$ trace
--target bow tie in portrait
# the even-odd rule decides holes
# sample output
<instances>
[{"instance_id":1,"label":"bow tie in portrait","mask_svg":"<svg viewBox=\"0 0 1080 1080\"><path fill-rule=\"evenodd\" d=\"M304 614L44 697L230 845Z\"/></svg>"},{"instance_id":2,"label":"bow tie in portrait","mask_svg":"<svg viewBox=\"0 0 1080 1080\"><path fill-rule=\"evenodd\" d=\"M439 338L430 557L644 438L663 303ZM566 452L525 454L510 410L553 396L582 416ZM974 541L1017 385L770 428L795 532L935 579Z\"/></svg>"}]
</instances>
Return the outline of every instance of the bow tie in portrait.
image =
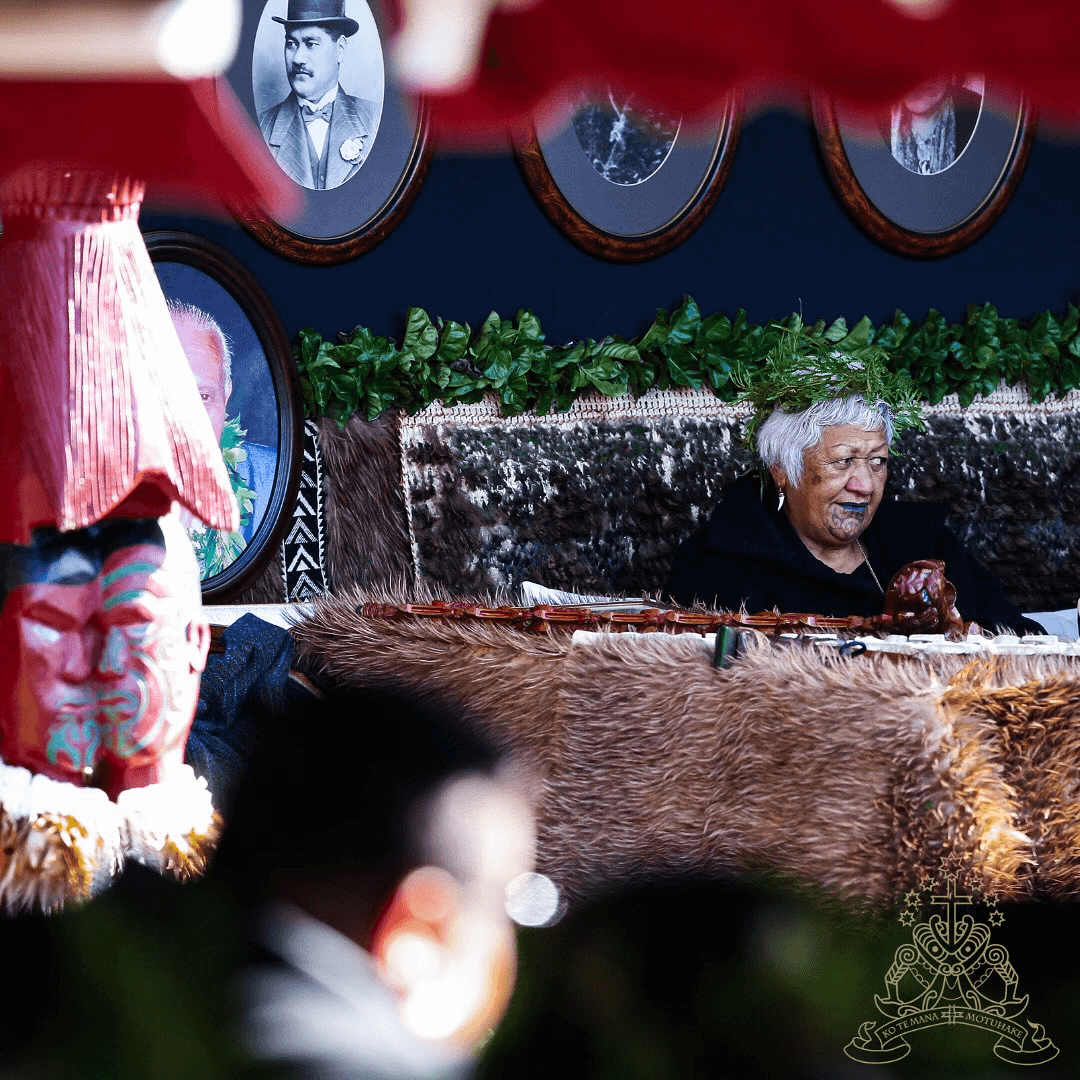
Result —
<instances>
[{"instance_id":1,"label":"bow tie in portrait","mask_svg":"<svg viewBox=\"0 0 1080 1080\"><path fill-rule=\"evenodd\" d=\"M333 104L333 100L317 110L310 109L306 106L302 107L301 112L305 122L309 123L316 119L321 119L328 123L331 123Z\"/></svg>"}]
</instances>

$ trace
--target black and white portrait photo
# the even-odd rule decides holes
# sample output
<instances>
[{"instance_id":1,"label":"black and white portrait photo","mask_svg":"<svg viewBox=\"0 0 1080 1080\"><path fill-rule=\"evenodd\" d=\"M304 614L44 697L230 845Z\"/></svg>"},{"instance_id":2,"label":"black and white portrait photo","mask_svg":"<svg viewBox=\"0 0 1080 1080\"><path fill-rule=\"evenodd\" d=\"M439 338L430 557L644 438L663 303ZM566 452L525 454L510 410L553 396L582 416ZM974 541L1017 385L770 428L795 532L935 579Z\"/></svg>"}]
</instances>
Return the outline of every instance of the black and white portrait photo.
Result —
<instances>
[{"instance_id":1,"label":"black and white portrait photo","mask_svg":"<svg viewBox=\"0 0 1080 1080\"><path fill-rule=\"evenodd\" d=\"M894 159L910 172L922 175L935 175L949 169L959 160L971 141L981 113L984 93L984 79L980 76L965 77L939 77L915 89L890 110L887 125L883 125L882 131Z\"/></svg>"},{"instance_id":2,"label":"black and white portrait photo","mask_svg":"<svg viewBox=\"0 0 1080 1080\"><path fill-rule=\"evenodd\" d=\"M641 184L656 173L668 158L680 128L680 121L648 107L636 105L632 98L619 101L610 90L604 98L582 104L575 113L572 121L575 133L593 168L605 179L621 186Z\"/></svg>"},{"instance_id":3,"label":"black and white portrait photo","mask_svg":"<svg viewBox=\"0 0 1080 1080\"><path fill-rule=\"evenodd\" d=\"M657 257L683 241L698 227L713 205L727 177L738 139L739 115L734 95L717 105L714 116L706 124L691 129L678 113L666 112L632 89L609 86L567 89L564 100L566 120L555 128L515 136L514 147L527 183L546 214L571 241L589 253L620 262L634 262Z\"/></svg>"},{"instance_id":4,"label":"black and white portrait photo","mask_svg":"<svg viewBox=\"0 0 1080 1080\"><path fill-rule=\"evenodd\" d=\"M825 164L840 198L860 226L889 249L919 258L940 257L961 250L982 236L1006 206L1024 170L1036 128L1027 101L1020 92L982 74L945 74L916 86L893 104L869 113L862 107L820 94L813 95L814 121Z\"/></svg>"},{"instance_id":5,"label":"black and white portrait photo","mask_svg":"<svg viewBox=\"0 0 1080 1080\"><path fill-rule=\"evenodd\" d=\"M296 183L310 190L332 190L352 179L366 162L378 133L383 110L384 66L379 30L365 0L267 0L257 28L252 56L252 90L259 127L277 164Z\"/></svg>"}]
</instances>

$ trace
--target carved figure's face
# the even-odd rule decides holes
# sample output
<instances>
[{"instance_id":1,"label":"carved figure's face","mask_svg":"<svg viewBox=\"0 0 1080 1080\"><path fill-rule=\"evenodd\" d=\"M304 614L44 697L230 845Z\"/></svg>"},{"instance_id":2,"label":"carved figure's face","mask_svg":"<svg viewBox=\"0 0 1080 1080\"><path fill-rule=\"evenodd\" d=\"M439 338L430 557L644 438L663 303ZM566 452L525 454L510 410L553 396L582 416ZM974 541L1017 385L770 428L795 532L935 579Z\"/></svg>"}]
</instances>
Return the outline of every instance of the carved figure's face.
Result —
<instances>
[{"instance_id":1,"label":"carved figure's face","mask_svg":"<svg viewBox=\"0 0 1080 1080\"><path fill-rule=\"evenodd\" d=\"M191 550L174 557L172 548L186 537L170 535L169 546L143 541L114 549L100 561L69 548L58 557L50 580L21 584L10 591L0 614L0 641L4 650L0 671L0 734L3 759L63 781L99 784L114 798L122 790L164 780L171 768L182 763L210 635L200 613L197 578L176 562Z\"/></svg>"}]
</instances>

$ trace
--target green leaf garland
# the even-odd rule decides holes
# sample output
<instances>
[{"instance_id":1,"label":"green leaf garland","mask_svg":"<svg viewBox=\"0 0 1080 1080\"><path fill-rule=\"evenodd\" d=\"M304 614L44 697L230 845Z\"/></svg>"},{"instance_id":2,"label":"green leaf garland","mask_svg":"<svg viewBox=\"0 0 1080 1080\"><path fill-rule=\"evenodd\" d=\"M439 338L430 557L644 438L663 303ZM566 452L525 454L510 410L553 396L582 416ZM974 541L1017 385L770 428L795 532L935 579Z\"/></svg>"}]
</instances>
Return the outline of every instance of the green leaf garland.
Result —
<instances>
[{"instance_id":1,"label":"green leaf garland","mask_svg":"<svg viewBox=\"0 0 1080 1080\"><path fill-rule=\"evenodd\" d=\"M709 388L720 400L735 401L741 386L797 324L807 336L850 350L883 349L889 371L910 381L915 399L932 404L955 392L963 405L1000 385L1026 385L1034 402L1080 387L1080 310L1071 304L1062 319L1044 311L1024 327L1015 319L1001 317L994 305L970 306L961 324L950 324L934 309L919 326L899 310L890 322L876 327L865 317L849 329L844 319L804 326L798 316L763 325L748 322L745 311L705 316L691 297L672 313L659 308L650 328L635 342L616 336L548 346L536 315L523 309L511 322L492 312L474 335L468 324L431 318L419 307L407 311L405 336L400 346L362 326L327 342L313 329L301 330L295 351L308 415L335 417L343 426L354 412L370 420L392 406L413 414L432 403L477 402L488 392L496 394L502 413L565 411L584 393L596 392L613 397L675 387Z\"/></svg>"},{"instance_id":2,"label":"green leaf garland","mask_svg":"<svg viewBox=\"0 0 1080 1080\"><path fill-rule=\"evenodd\" d=\"M776 406L788 413L800 412L830 398L858 394L871 404L882 399L892 408L894 431L923 426L921 410L907 371L895 371L888 367L888 350L873 344L873 326L865 317L850 332L840 319L824 330L821 324L806 329L797 315L779 329L779 340L762 363L756 362L738 367L731 379L741 391L737 400L749 402L754 408L754 415L746 427L745 443L752 446L756 429Z\"/></svg>"}]
</instances>

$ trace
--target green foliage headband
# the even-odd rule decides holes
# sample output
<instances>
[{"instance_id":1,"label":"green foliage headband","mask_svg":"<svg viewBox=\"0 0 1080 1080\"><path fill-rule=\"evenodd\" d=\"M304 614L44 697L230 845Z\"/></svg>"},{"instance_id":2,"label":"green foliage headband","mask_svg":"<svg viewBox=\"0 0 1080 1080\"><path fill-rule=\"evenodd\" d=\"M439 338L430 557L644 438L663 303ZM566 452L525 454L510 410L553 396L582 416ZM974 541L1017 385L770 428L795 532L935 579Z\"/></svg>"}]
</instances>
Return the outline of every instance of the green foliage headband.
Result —
<instances>
[{"instance_id":1,"label":"green foliage headband","mask_svg":"<svg viewBox=\"0 0 1080 1080\"><path fill-rule=\"evenodd\" d=\"M779 332L779 339L760 365L739 367L731 378L742 390L736 400L749 402L756 410L746 429L745 442L752 447L757 427L777 407L788 413L800 412L821 401L859 394L871 405L878 401L884 401L892 410L894 431L924 426L914 387L907 373L889 370L887 350L873 344L871 335L861 323L848 334L843 324L838 322L826 330L822 323L807 329L798 315L792 315L789 325L773 324L772 329Z\"/></svg>"}]
</instances>

